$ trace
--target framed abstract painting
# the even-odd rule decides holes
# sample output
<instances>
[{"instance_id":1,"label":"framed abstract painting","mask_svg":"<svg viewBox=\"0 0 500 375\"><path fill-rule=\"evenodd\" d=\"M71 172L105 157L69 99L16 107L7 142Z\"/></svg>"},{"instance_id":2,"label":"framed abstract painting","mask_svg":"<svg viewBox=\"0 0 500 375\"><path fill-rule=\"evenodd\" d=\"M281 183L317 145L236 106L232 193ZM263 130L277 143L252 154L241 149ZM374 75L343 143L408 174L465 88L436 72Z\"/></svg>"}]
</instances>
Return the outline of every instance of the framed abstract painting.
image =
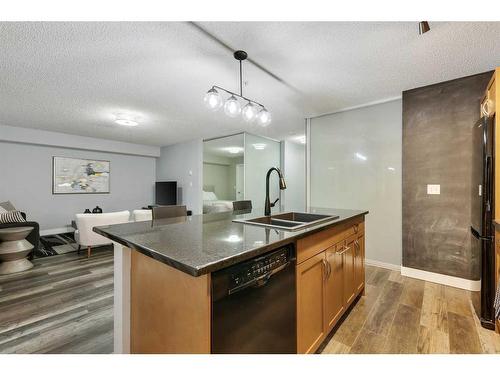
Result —
<instances>
[{"instance_id":1,"label":"framed abstract painting","mask_svg":"<svg viewBox=\"0 0 500 375\"><path fill-rule=\"evenodd\" d=\"M110 161L82 159L53 156L53 179L52 190L53 194L101 194L110 192Z\"/></svg>"}]
</instances>

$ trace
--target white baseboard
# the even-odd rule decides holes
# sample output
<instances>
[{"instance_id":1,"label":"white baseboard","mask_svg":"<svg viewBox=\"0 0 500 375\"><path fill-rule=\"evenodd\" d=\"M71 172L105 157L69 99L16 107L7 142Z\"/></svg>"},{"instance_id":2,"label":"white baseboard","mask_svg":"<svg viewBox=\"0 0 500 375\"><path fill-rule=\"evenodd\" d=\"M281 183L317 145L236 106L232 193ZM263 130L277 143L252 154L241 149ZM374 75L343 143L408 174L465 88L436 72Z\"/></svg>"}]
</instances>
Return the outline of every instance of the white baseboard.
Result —
<instances>
[{"instance_id":1,"label":"white baseboard","mask_svg":"<svg viewBox=\"0 0 500 375\"><path fill-rule=\"evenodd\" d=\"M401 275L414 278L454 287L471 291L479 291L481 284L480 280L471 280L427 271L406 267L401 266Z\"/></svg>"},{"instance_id":2,"label":"white baseboard","mask_svg":"<svg viewBox=\"0 0 500 375\"><path fill-rule=\"evenodd\" d=\"M401 267L402 266L389 263L387 263L375 260L367 259L365 259L365 264L382 268L384 268L392 270L399 271L401 270Z\"/></svg>"},{"instance_id":3,"label":"white baseboard","mask_svg":"<svg viewBox=\"0 0 500 375\"><path fill-rule=\"evenodd\" d=\"M74 230L74 228L70 226L66 226L64 227L49 229L41 230L40 232L40 236L52 235L64 233L73 232Z\"/></svg>"}]
</instances>

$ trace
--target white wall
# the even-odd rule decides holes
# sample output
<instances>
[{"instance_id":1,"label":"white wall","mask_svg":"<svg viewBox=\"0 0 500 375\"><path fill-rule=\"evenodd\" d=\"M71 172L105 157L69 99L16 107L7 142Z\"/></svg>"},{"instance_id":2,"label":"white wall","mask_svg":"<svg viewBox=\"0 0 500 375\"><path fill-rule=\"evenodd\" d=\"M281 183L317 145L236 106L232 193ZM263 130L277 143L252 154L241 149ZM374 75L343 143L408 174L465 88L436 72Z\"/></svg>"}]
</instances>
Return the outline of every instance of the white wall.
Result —
<instances>
[{"instance_id":1,"label":"white wall","mask_svg":"<svg viewBox=\"0 0 500 375\"><path fill-rule=\"evenodd\" d=\"M281 141L282 163L282 168L288 188L282 191L283 205L287 211L304 211L306 206L306 198L305 193L306 183L305 160L305 145L294 142L286 141Z\"/></svg>"},{"instance_id":2,"label":"white wall","mask_svg":"<svg viewBox=\"0 0 500 375\"><path fill-rule=\"evenodd\" d=\"M202 214L202 208L203 162L203 141L200 139L167 146L161 148L160 153L160 157L157 162L156 169L156 177L158 181L177 181L179 193L178 196L178 204L186 205L188 210L192 210L194 214Z\"/></svg>"},{"instance_id":3,"label":"white wall","mask_svg":"<svg viewBox=\"0 0 500 375\"><path fill-rule=\"evenodd\" d=\"M26 212L29 220L38 221L42 230L50 230L69 226L76 213L82 213L88 207L91 211L97 204L106 212L126 209L131 210L153 203L154 199L155 165L155 157L150 157L103 152L89 151L77 149L18 143L4 142L0 141L0 201L10 200L20 210ZM65 156L69 157L106 160L110 160L110 194L86 194L52 195L52 160L53 156ZM71 136L64 134L65 138L71 139ZM94 140L97 144L100 140Z\"/></svg>"},{"instance_id":4,"label":"white wall","mask_svg":"<svg viewBox=\"0 0 500 375\"><path fill-rule=\"evenodd\" d=\"M400 100L385 103L311 119L309 144L310 148L310 192L311 206L357 209L365 209L370 211L366 218L366 258L399 266L401 262L402 248L402 175L401 171L402 149L402 104ZM357 153L366 160L356 157Z\"/></svg>"},{"instance_id":5,"label":"white wall","mask_svg":"<svg viewBox=\"0 0 500 375\"><path fill-rule=\"evenodd\" d=\"M226 165L203 162L203 185L213 186L214 192L217 196L218 199L225 200L234 200L234 194L231 194L229 179L230 169L230 164L224 164Z\"/></svg>"}]
</instances>

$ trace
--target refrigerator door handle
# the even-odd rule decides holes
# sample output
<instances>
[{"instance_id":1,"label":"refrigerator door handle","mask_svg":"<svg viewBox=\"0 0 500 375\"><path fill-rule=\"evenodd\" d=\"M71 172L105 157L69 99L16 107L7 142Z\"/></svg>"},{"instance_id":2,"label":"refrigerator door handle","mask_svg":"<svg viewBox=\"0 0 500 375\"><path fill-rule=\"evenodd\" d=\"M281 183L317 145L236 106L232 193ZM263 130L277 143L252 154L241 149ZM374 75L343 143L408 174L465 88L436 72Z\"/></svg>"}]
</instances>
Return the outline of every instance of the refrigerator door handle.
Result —
<instances>
[{"instance_id":1,"label":"refrigerator door handle","mask_svg":"<svg viewBox=\"0 0 500 375\"><path fill-rule=\"evenodd\" d=\"M493 241L493 237L481 236L477 230L475 230L471 225L470 230L471 228L471 233L476 239L480 240L489 241Z\"/></svg>"},{"instance_id":2,"label":"refrigerator door handle","mask_svg":"<svg viewBox=\"0 0 500 375\"><path fill-rule=\"evenodd\" d=\"M491 211L491 198L492 194L491 183L491 176L490 178L492 171L491 172L492 161L492 157L487 155L486 160L486 175L485 188L486 208L487 211Z\"/></svg>"}]
</instances>

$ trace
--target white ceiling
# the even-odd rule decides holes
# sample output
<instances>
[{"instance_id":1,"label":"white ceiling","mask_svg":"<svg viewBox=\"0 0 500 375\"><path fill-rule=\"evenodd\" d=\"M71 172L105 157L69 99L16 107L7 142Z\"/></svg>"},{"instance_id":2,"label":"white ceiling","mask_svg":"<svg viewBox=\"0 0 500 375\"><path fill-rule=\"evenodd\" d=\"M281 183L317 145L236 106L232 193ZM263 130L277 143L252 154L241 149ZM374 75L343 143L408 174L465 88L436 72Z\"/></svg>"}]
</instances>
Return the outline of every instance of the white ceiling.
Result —
<instances>
[{"instance_id":1,"label":"white ceiling","mask_svg":"<svg viewBox=\"0 0 500 375\"><path fill-rule=\"evenodd\" d=\"M355 22L263 23L224 22L202 23L201 26L233 48L246 50L251 58L282 79L284 84L249 63L244 64L245 94L265 104L273 114L273 123L267 128L226 117L222 112L213 113L205 109L202 99L205 93L214 83L237 91L238 67L230 52L188 23L137 23L127 22L75 23L3 22L0 26L0 124L33 128L153 145L165 145L199 137L206 138L239 132L243 130L279 139L303 132L305 118L400 95L403 90L491 70L500 64L500 23L430 23L431 31L419 37L416 22L392 23ZM121 127L113 123L115 113L137 114L142 125L132 128Z\"/></svg>"},{"instance_id":2,"label":"white ceiling","mask_svg":"<svg viewBox=\"0 0 500 375\"><path fill-rule=\"evenodd\" d=\"M203 143L204 154L214 155L216 156L230 158L238 158L244 155L244 134L237 134L230 136L209 140ZM238 153L230 153L229 150L231 149L238 150Z\"/></svg>"}]
</instances>

